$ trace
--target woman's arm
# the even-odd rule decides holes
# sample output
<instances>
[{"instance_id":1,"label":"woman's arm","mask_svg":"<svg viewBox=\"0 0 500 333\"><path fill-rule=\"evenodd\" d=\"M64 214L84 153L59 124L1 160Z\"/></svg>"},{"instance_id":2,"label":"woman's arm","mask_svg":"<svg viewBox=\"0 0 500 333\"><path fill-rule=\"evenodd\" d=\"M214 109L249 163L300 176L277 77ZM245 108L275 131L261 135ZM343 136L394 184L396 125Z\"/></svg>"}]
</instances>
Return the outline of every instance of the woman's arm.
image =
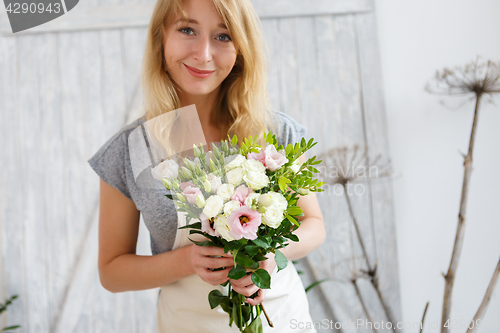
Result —
<instances>
[{"instance_id":1,"label":"woman's arm","mask_svg":"<svg viewBox=\"0 0 500 333\"><path fill-rule=\"evenodd\" d=\"M98 265L100 280L104 288L113 293L126 291L150 289L169 284L192 274L198 274L206 282L217 285L227 280L228 271L232 268L233 260L231 256L223 253L222 249L211 247L200 247L191 245L152 256L136 255L136 249L139 226L140 214L134 203L113 187L100 180L99 244ZM228 269L212 272L207 268L216 268L224 266ZM208 255L225 255L220 258L212 258Z\"/></svg>"}]
</instances>

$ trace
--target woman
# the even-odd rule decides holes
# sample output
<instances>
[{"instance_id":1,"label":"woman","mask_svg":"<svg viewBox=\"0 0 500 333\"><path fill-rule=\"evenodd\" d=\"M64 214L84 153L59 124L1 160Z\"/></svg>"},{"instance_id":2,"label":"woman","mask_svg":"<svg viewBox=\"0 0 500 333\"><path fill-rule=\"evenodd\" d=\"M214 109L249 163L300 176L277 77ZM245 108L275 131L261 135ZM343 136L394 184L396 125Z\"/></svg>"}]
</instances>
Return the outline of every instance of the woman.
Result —
<instances>
[{"instance_id":1,"label":"woman","mask_svg":"<svg viewBox=\"0 0 500 333\"><path fill-rule=\"evenodd\" d=\"M158 332L237 332L237 328L228 326L228 315L219 308L211 310L207 299L208 292L228 280L227 275L233 264L232 257L216 247L200 247L191 243L177 228L180 217L175 211L172 201L163 196L165 189L148 190L138 187L131 169L127 140L131 130L148 120L184 106L195 104L204 134L207 142L217 142L226 138L228 134L237 134L239 138L263 133L275 123L281 145L296 141L304 134L304 127L280 112L268 113L265 84L266 72L258 21L249 0L158 0L149 27L144 62L143 81L146 115L117 132L88 162L100 176L99 254L98 263L102 286L113 293L161 287L158 305ZM302 258L321 245L325 238L323 219L315 194L300 198L298 203L305 213L301 218L301 226L296 232L301 241L291 243L282 251L289 260L288 268L276 274L276 264L272 257L262 262L262 267L272 274L272 288L266 292L256 287L248 276L238 280L230 280L234 290L248 297L258 291L258 297L246 299L253 306L262 302L275 325L273 332L291 332L290 322L310 321L307 300L302 285L291 260ZM151 234L152 257L135 255L140 213ZM265 332L270 327L263 318ZM223 266L224 270L212 271ZM302 332L315 332L311 329Z\"/></svg>"}]
</instances>

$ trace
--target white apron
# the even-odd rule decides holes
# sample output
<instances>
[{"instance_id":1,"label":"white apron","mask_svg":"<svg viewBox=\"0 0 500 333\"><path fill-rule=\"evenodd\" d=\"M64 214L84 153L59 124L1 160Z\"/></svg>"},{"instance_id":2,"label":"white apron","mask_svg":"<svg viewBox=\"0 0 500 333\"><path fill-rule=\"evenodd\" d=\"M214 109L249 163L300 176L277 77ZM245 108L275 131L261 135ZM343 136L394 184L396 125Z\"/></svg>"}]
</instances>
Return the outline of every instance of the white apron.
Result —
<instances>
[{"instance_id":1,"label":"white apron","mask_svg":"<svg viewBox=\"0 0 500 333\"><path fill-rule=\"evenodd\" d=\"M235 324L230 328L229 323L229 315L219 306L211 310L208 300L208 295L212 290L217 289L227 296L227 289L219 285L215 286L203 281L196 273L168 285L161 287L158 301L157 316L157 333L168 333L207 332L222 333L240 332ZM261 312L261 317L264 332L281 333L289 332L298 333L316 333L315 329L300 330L296 327L311 327L312 320L310 316L308 302L303 285L292 262L288 261L287 267L278 273L276 267L271 276L271 289L266 290L265 299L262 303L275 328L269 327L265 315ZM206 239L201 235L195 234L189 235L189 229L177 229L173 250L193 243L187 237L196 240ZM185 213L178 213L178 227L186 225Z\"/></svg>"}]
</instances>

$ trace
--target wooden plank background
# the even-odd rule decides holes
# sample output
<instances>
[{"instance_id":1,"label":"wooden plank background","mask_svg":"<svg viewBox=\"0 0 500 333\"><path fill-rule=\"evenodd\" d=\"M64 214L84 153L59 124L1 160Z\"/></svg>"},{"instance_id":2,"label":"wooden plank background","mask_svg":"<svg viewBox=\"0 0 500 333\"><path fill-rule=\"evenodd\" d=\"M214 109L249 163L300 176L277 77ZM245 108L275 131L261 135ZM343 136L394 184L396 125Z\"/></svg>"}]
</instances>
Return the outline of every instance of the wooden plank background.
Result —
<instances>
[{"instance_id":1,"label":"wooden plank background","mask_svg":"<svg viewBox=\"0 0 500 333\"><path fill-rule=\"evenodd\" d=\"M0 326L22 324L21 332L155 332L157 290L111 294L99 284L97 266L98 178L85 161L117 130L140 115L141 92L139 82L146 30L153 3L145 0L88 0L80 3L66 15L41 26L12 35L4 8L0 14L0 157L4 172L0 173L0 265L0 301L15 293L20 296L0 320ZM380 153L389 158L377 41L372 0L316 0L308 2L297 0L255 1L254 5L261 18L268 48L268 88L272 104L308 127L308 135L320 142L311 154L319 154L331 148L359 144L368 148L371 156ZM351 197L371 261L378 261L381 288L396 318L401 320L397 259L391 187L389 182L366 183L366 194ZM332 277L335 264L360 253L344 197L331 192L319 195L328 235L325 244L298 264L305 286L318 279ZM313 320L331 319L342 322L364 317L352 287L335 282L325 282L308 293ZM386 320L370 286L361 282L360 287L374 320ZM148 233L142 220L137 254L150 254Z\"/></svg>"}]
</instances>

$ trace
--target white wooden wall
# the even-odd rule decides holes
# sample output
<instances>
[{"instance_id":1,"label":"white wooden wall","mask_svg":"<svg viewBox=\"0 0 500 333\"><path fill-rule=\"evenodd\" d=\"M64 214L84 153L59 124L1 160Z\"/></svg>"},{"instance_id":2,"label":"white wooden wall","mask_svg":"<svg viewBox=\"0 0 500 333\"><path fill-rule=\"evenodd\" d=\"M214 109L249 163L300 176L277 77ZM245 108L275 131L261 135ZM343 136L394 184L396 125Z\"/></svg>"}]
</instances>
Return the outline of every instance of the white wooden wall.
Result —
<instances>
[{"instance_id":1,"label":"white wooden wall","mask_svg":"<svg viewBox=\"0 0 500 333\"><path fill-rule=\"evenodd\" d=\"M5 12L0 12L0 158L2 165L0 176L0 301L15 293L20 296L0 320L0 326L22 324L21 332L155 332L157 290L113 294L103 289L98 280L97 263L98 179L86 161L111 135L138 115L140 102L139 74L147 26L153 3L145 0L85 0L66 15L41 26L12 35ZM313 153L318 154L329 148L357 143L368 147L371 154L388 153L377 44L372 0L253 0L261 18L269 47L269 93L274 107L287 113L308 127L308 134L320 142ZM391 188L389 182L370 185L366 196L352 198L373 260L378 259L381 287L396 317L400 319L399 289ZM347 208L342 197L319 195L329 237L324 245L300 263L305 283L331 276L332 266L347 257L351 246L349 234L350 223ZM343 321L364 318L352 288L333 282L326 282L309 293L314 320L329 319ZM360 287L370 306L372 318L384 319L369 285ZM142 221L138 253L147 254L147 232Z\"/></svg>"}]
</instances>

